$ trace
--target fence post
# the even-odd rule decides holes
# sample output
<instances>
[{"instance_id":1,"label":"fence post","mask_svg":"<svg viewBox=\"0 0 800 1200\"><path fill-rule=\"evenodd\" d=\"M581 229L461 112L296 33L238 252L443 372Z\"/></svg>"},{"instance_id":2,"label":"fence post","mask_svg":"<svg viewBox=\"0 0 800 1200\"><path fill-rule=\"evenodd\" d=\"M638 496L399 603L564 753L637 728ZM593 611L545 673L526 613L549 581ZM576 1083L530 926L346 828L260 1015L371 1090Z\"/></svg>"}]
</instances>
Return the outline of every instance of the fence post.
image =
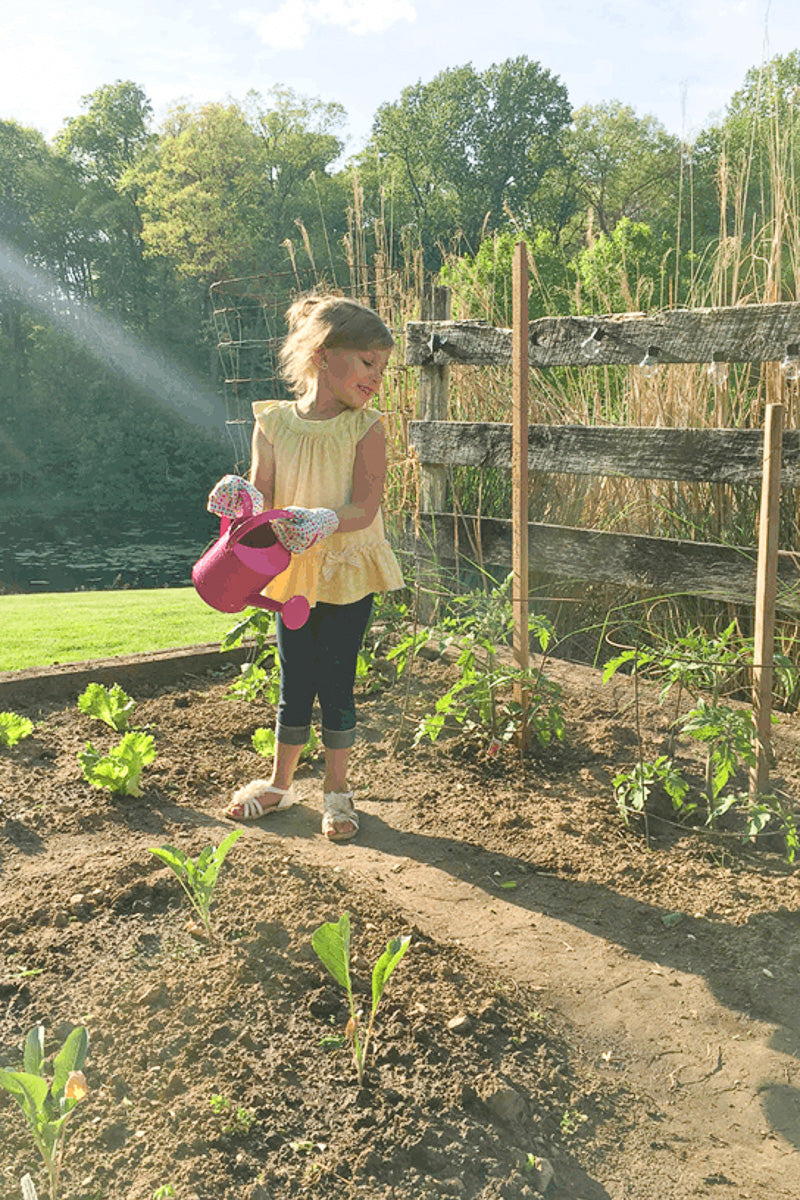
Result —
<instances>
[{"instance_id":1,"label":"fence post","mask_svg":"<svg viewBox=\"0 0 800 1200\"><path fill-rule=\"evenodd\" d=\"M784 406L778 402L767 405L765 418L755 605L753 686L753 711L755 727L755 763L750 773L750 797L767 792L770 762L775 610L777 572L779 516Z\"/></svg>"},{"instance_id":2,"label":"fence post","mask_svg":"<svg viewBox=\"0 0 800 1200\"><path fill-rule=\"evenodd\" d=\"M420 367L417 419L433 421L446 420L448 415L449 367L431 363ZM418 584L417 615L422 622L430 623L435 615L437 604L436 594L440 589L441 582L436 564L420 554L420 545L416 542L415 569ZM446 466L442 464L421 465L419 507L421 512L430 513L442 512L445 504L447 479ZM449 320L451 308L451 293L448 287L435 285L427 279L423 286L420 309L420 319L424 321Z\"/></svg>"},{"instance_id":3,"label":"fence post","mask_svg":"<svg viewBox=\"0 0 800 1200\"><path fill-rule=\"evenodd\" d=\"M526 244L522 240L514 245L512 292L513 303L512 332L512 375L513 397L512 430L512 573L513 650L516 665L526 671L529 665L528 605L529 595L528 546L528 433L529 353L528 266ZM522 705L523 713L520 734L520 746L524 752L528 739L527 725L529 702L529 693L518 681L515 685L515 699Z\"/></svg>"},{"instance_id":4,"label":"fence post","mask_svg":"<svg viewBox=\"0 0 800 1200\"><path fill-rule=\"evenodd\" d=\"M420 376L417 420L441 421L447 419L448 409L449 367L430 364L420 367ZM420 473L420 509L424 512L443 512L446 493L446 468L443 464L422 466ZM451 293L449 288L426 281L421 299L421 321L449 320L450 316Z\"/></svg>"}]
</instances>

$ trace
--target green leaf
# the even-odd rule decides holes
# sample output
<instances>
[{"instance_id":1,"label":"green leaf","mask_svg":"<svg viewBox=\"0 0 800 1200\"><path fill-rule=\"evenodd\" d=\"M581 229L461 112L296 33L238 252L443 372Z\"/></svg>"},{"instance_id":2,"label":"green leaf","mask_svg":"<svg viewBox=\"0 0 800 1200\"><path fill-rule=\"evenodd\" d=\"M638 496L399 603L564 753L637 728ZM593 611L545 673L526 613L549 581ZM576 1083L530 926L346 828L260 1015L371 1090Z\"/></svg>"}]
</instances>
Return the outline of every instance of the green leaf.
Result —
<instances>
[{"instance_id":1,"label":"green leaf","mask_svg":"<svg viewBox=\"0 0 800 1200\"><path fill-rule=\"evenodd\" d=\"M500 888L506 890L513 890L517 888L518 884L516 881L505 881L500 884Z\"/></svg>"},{"instance_id":2,"label":"green leaf","mask_svg":"<svg viewBox=\"0 0 800 1200\"><path fill-rule=\"evenodd\" d=\"M387 945L386 949L374 965L372 976L372 1014L376 1012L387 981L407 951L411 940L409 935L399 938L394 938Z\"/></svg>"},{"instance_id":3,"label":"green leaf","mask_svg":"<svg viewBox=\"0 0 800 1200\"><path fill-rule=\"evenodd\" d=\"M141 795L140 779L143 768L153 762L156 756L153 736L139 730L126 733L118 745L112 748L104 757L87 741L86 751L77 755L86 778L92 786L132 795Z\"/></svg>"},{"instance_id":4,"label":"green leaf","mask_svg":"<svg viewBox=\"0 0 800 1200\"><path fill-rule=\"evenodd\" d=\"M251 626L252 620L252 614L245 616L234 624L223 636L220 646L220 651L224 652L240 645L243 637L247 633Z\"/></svg>"},{"instance_id":5,"label":"green leaf","mask_svg":"<svg viewBox=\"0 0 800 1200\"><path fill-rule=\"evenodd\" d=\"M149 852L157 857L173 870L176 874L180 876L184 873L185 855L181 850L169 845L158 848L149 848Z\"/></svg>"},{"instance_id":6,"label":"green leaf","mask_svg":"<svg viewBox=\"0 0 800 1200\"><path fill-rule=\"evenodd\" d=\"M17 1072L0 1069L0 1086L14 1096L19 1097L25 1095L23 1088L16 1078Z\"/></svg>"},{"instance_id":7,"label":"green leaf","mask_svg":"<svg viewBox=\"0 0 800 1200\"><path fill-rule=\"evenodd\" d=\"M352 990L349 970L350 956L350 921L349 914L346 910L336 922L328 922L319 927L312 936L312 948L337 982L347 990L350 995Z\"/></svg>"},{"instance_id":8,"label":"green leaf","mask_svg":"<svg viewBox=\"0 0 800 1200\"><path fill-rule=\"evenodd\" d=\"M15 746L18 742L32 733L35 725L29 719L10 711L0 712L0 745L11 747Z\"/></svg>"},{"instance_id":9,"label":"green leaf","mask_svg":"<svg viewBox=\"0 0 800 1200\"><path fill-rule=\"evenodd\" d=\"M30 1120L34 1120L39 1114L44 1115L45 1111L44 1107L48 1094L48 1082L40 1076L21 1071L0 1071L0 1085L23 1099L23 1106Z\"/></svg>"},{"instance_id":10,"label":"green leaf","mask_svg":"<svg viewBox=\"0 0 800 1200\"><path fill-rule=\"evenodd\" d=\"M239 828L228 833L216 850L216 857L219 865L221 865L227 854L235 842L242 836L244 831Z\"/></svg>"},{"instance_id":11,"label":"green leaf","mask_svg":"<svg viewBox=\"0 0 800 1200\"><path fill-rule=\"evenodd\" d=\"M26 1072L35 1075L41 1075L41 1070L44 1059L44 1051L45 1029L43 1025L39 1024L30 1030L25 1040L23 1052L23 1065Z\"/></svg>"},{"instance_id":12,"label":"green leaf","mask_svg":"<svg viewBox=\"0 0 800 1200\"><path fill-rule=\"evenodd\" d=\"M57 1099L63 1091L70 1073L74 1071L81 1070L84 1064L89 1042L88 1033L85 1027L77 1026L68 1036L53 1062L54 1076L51 1088L51 1094Z\"/></svg>"},{"instance_id":13,"label":"green leaf","mask_svg":"<svg viewBox=\"0 0 800 1200\"><path fill-rule=\"evenodd\" d=\"M252 736L252 744L257 753L267 758L271 758L275 751L275 730L261 727L255 730Z\"/></svg>"},{"instance_id":14,"label":"green leaf","mask_svg":"<svg viewBox=\"0 0 800 1200\"><path fill-rule=\"evenodd\" d=\"M118 732L124 732L128 727L128 718L135 705L134 700L124 692L120 685L115 684L109 689L98 683L90 683L77 701L81 712L99 719Z\"/></svg>"}]
</instances>

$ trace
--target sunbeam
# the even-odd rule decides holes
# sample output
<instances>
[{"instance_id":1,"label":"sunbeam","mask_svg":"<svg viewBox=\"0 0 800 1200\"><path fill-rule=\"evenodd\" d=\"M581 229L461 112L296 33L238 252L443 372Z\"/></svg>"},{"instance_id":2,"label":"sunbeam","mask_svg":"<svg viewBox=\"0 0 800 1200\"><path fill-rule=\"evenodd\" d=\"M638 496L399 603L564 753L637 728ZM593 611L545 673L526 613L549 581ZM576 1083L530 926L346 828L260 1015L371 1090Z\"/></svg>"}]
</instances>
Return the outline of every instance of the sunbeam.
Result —
<instances>
[{"instance_id":1,"label":"sunbeam","mask_svg":"<svg viewBox=\"0 0 800 1200\"><path fill-rule=\"evenodd\" d=\"M47 318L71 336L101 362L159 401L167 405L193 424L222 432L225 422L223 403L209 384L195 377L183 367L170 362L164 353L149 346L92 307L69 296L61 284L48 273L27 263L19 252L0 239L0 278L15 297Z\"/></svg>"}]
</instances>

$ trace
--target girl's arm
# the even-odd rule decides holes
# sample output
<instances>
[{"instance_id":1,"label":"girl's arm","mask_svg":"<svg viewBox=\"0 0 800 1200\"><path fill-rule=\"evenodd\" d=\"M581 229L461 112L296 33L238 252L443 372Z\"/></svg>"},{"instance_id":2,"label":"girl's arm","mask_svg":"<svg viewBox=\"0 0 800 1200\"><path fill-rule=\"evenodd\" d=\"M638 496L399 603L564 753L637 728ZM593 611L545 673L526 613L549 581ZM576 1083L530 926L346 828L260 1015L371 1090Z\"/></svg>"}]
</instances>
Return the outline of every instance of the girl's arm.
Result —
<instances>
[{"instance_id":1,"label":"girl's arm","mask_svg":"<svg viewBox=\"0 0 800 1200\"><path fill-rule=\"evenodd\" d=\"M274 479L275 467L273 446L267 439L256 422L254 427L252 439L251 462L249 480L263 495L266 510L272 508L273 502Z\"/></svg>"},{"instance_id":2,"label":"girl's arm","mask_svg":"<svg viewBox=\"0 0 800 1200\"><path fill-rule=\"evenodd\" d=\"M382 501L386 471L386 446L384 430L381 421L376 421L357 444L354 464L351 499L350 503L337 510L339 521L339 532L350 532L366 528L374 519Z\"/></svg>"}]
</instances>

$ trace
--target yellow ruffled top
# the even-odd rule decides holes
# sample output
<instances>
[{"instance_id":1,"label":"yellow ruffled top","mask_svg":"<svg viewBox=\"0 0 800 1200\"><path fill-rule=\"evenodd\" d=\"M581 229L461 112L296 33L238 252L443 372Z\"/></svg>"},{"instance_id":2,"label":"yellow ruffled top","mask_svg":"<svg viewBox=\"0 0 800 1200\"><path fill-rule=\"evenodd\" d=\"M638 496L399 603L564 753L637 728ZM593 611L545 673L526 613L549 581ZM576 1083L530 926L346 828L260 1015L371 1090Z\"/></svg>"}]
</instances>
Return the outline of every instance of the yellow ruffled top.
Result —
<instances>
[{"instance_id":1,"label":"yellow ruffled top","mask_svg":"<svg viewBox=\"0 0 800 1200\"><path fill-rule=\"evenodd\" d=\"M259 427L274 449L275 475L272 507L300 506L339 509L351 501L353 471L357 444L382 415L373 409L349 410L323 422L302 418L292 401L258 401L251 406ZM304 595L312 607L319 601L337 604L351 604L371 592L384 592L405 586L399 564L385 536L380 508L372 523L362 530L333 534L292 559L291 565L264 589L263 595L282 603L294 595Z\"/></svg>"}]
</instances>

